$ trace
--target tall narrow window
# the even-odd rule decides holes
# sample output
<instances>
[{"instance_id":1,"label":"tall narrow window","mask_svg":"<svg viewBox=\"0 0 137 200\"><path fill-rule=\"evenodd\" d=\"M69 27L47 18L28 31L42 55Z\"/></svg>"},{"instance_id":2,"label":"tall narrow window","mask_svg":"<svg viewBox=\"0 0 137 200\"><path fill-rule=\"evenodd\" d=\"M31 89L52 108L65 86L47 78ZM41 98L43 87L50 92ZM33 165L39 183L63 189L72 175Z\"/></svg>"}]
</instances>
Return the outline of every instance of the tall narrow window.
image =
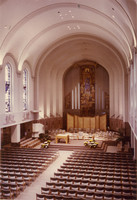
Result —
<instances>
[{"instance_id":1,"label":"tall narrow window","mask_svg":"<svg viewBox=\"0 0 137 200\"><path fill-rule=\"evenodd\" d=\"M11 68L10 64L7 64L5 67L5 112L11 112Z\"/></svg>"},{"instance_id":2,"label":"tall narrow window","mask_svg":"<svg viewBox=\"0 0 137 200\"><path fill-rule=\"evenodd\" d=\"M28 109L28 73L27 69L24 69L23 72L23 109L24 111Z\"/></svg>"}]
</instances>

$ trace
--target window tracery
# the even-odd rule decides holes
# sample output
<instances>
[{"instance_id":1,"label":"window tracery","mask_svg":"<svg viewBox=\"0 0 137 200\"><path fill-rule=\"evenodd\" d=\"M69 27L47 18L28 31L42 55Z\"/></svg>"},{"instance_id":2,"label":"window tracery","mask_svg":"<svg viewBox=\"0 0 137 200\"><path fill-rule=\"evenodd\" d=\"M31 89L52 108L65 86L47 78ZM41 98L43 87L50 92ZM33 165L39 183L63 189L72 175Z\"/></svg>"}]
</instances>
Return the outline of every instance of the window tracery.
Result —
<instances>
[{"instance_id":1,"label":"window tracery","mask_svg":"<svg viewBox=\"0 0 137 200\"><path fill-rule=\"evenodd\" d=\"M28 73L27 69L24 69L23 72L23 109L24 111L28 109Z\"/></svg>"},{"instance_id":2,"label":"window tracery","mask_svg":"<svg viewBox=\"0 0 137 200\"><path fill-rule=\"evenodd\" d=\"M11 68L10 64L7 64L5 67L5 111L6 113L11 112L11 89L12 85L11 87L11 80L12 82L11 77L12 74L11 73Z\"/></svg>"}]
</instances>

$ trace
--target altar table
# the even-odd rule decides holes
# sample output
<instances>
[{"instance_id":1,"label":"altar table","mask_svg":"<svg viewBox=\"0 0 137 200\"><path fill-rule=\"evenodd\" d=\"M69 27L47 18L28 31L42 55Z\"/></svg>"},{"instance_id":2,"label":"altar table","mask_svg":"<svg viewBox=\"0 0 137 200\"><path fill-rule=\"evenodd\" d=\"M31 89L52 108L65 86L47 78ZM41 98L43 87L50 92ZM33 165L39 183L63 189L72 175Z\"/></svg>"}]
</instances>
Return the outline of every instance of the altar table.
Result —
<instances>
[{"instance_id":1,"label":"altar table","mask_svg":"<svg viewBox=\"0 0 137 200\"><path fill-rule=\"evenodd\" d=\"M69 134L57 134L56 137L56 142L57 144L59 139L64 139L67 145L69 142Z\"/></svg>"}]
</instances>

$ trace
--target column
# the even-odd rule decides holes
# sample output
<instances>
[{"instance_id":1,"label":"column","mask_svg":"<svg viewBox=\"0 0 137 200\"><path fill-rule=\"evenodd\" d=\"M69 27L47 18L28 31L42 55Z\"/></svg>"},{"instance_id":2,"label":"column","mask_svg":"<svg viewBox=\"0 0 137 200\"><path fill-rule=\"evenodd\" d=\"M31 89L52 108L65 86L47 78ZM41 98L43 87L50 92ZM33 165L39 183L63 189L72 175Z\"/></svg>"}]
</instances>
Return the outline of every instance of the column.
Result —
<instances>
[{"instance_id":1,"label":"column","mask_svg":"<svg viewBox=\"0 0 137 200\"><path fill-rule=\"evenodd\" d=\"M11 143L13 143L13 145L18 145L20 141L20 124L16 125L11 127Z\"/></svg>"}]
</instances>

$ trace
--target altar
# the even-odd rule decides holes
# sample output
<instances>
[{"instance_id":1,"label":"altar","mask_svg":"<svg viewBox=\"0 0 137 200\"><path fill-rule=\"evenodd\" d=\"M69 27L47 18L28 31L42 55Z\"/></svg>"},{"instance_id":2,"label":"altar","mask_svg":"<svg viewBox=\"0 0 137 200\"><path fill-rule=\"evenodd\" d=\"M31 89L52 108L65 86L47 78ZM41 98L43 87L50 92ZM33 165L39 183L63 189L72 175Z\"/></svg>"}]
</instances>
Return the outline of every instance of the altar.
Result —
<instances>
[{"instance_id":1,"label":"altar","mask_svg":"<svg viewBox=\"0 0 137 200\"><path fill-rule=\"evenodd\" d=\"M57 134L56 137L56 143L58 143L59 139L64 139L67 145L69 142L69 134L65 133L63 134Z\"/></svg>"}]
</instances>

